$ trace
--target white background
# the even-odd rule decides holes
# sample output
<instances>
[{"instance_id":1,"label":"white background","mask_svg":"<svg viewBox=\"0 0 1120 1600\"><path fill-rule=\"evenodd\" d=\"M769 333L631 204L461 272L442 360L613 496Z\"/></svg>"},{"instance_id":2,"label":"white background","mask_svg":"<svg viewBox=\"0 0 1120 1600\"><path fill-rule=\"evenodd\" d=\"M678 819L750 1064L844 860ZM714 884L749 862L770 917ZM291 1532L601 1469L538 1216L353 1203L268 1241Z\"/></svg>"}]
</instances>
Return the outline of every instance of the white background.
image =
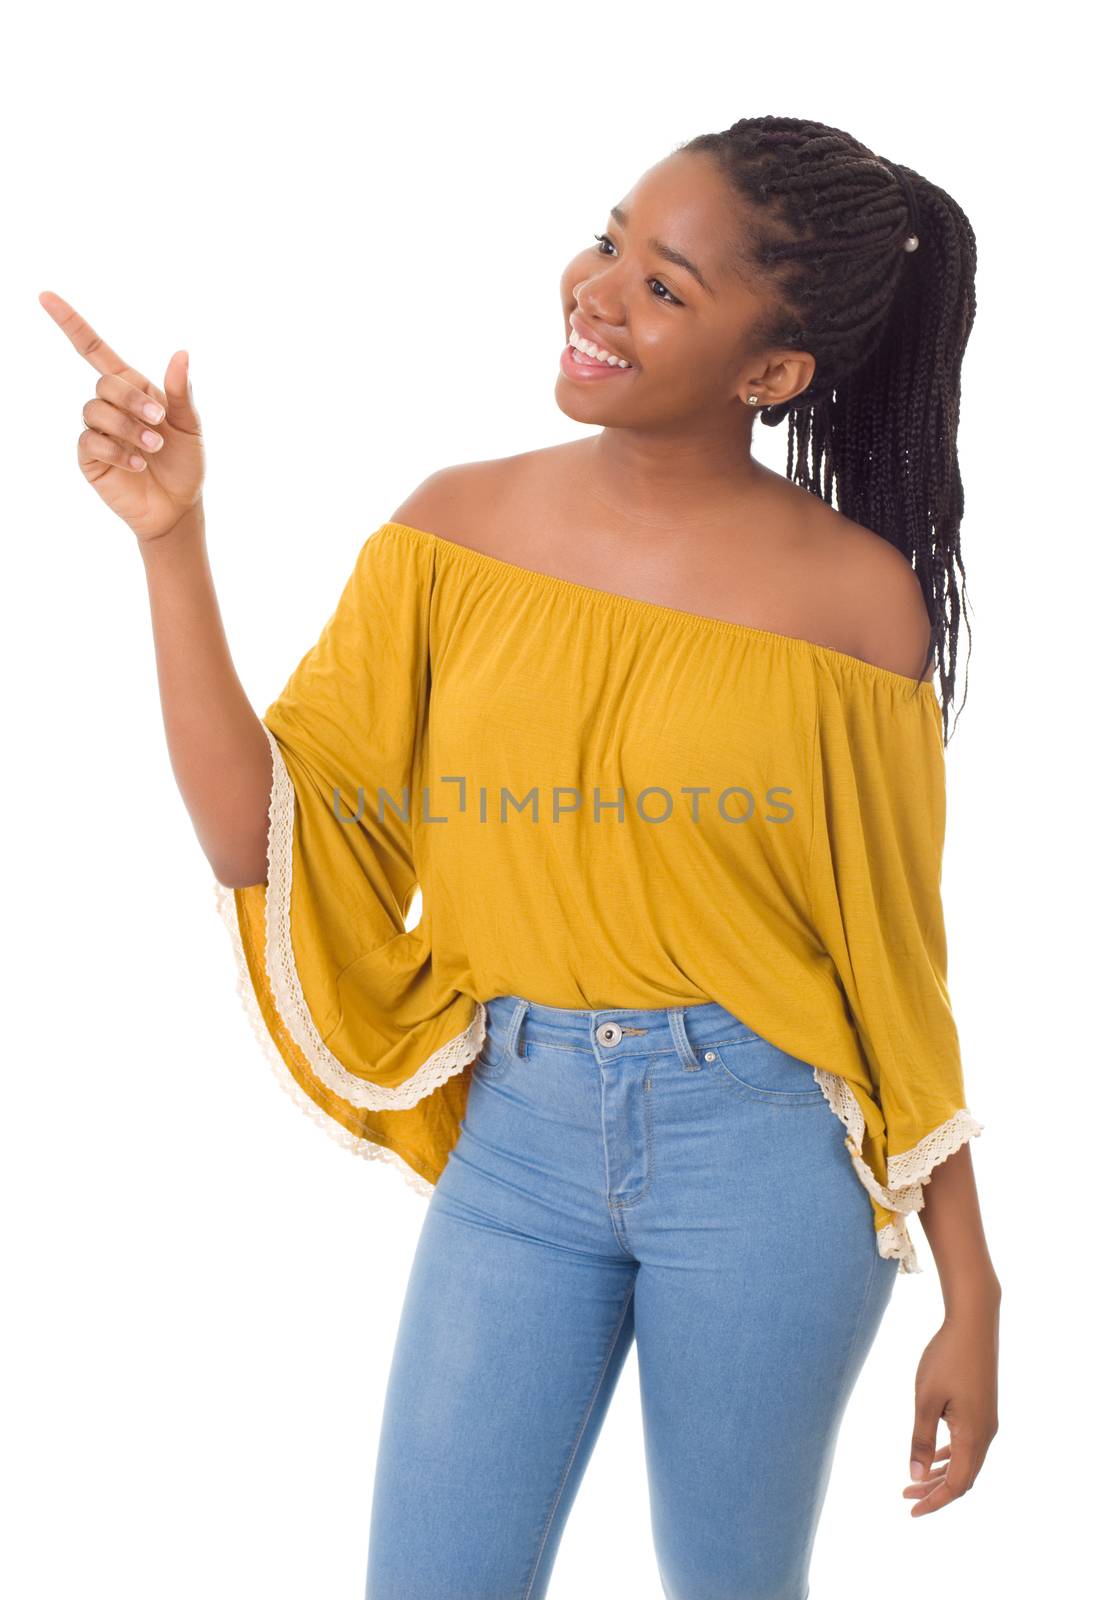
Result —
<instances>
[{"instance_id":1,"label":"white background","mask_svg":"<svg viewBox=\"0 0 1120 1600\"><path fill-rule=\"evenodd\" d=\"M236 997L232 953L164 745L143 569L131 534L100 502L75 463L81 411L97 380L36 300L50 287L157 384L173 351L186 347L208 447L208 546L232 651L252 703L262 710L323 626L364 539L431 470L581 436L552 398L563 331L558 277L641 172L690 135L768 111L830 121L952 192L979 235L978 317L963 369L964 554L975 625L968 702L948 751L949 822L944 881L953 995L981 1137L972 1145L991 1252L1004 1287L999 1435L969 1496L917 1521L905 1499L915 1364L941 1319L938 1280L919 1220L910 1224L925 1274L902 1279L846 1417L813 1560L814 1598L1097 1593L1110 1543L1114 1370L1102 1300L1115 1271L1109 1179L1116 1143L1114 796L1106 776L1115 726L1114 604L1114 164L1104 58L1086 6L1064 5L1041 24L1027 8L615 5L353 9L323 1L307 6L57 7L7 23L0 109L4 133L3 384L7 985L2 1132L4 1334L0 1586L18 1600L73 1595L359 1600L383 1384L424 1201L391 1169L341 1151L277 1089ZM549 1600L656 1597L633 1350L558 1555ZM784 471L786 426L755 429L758 457Z\"/></svg>"}]
</instances>

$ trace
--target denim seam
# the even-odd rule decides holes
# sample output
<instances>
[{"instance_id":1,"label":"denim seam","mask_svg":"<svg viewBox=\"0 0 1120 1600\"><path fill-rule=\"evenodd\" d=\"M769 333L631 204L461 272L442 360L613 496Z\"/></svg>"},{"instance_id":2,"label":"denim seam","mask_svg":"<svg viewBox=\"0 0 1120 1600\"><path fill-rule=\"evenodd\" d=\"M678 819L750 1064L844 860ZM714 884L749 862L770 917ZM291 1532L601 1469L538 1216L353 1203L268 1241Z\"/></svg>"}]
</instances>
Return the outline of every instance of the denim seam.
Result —
<instances>
[{"instance_id":1,"label":"denim seam","mask_svg":"<svg viewBox=\"0 0 1120 1600\"><path fill-rule=\"evenodd\" d=\"M863 1294L858 1312L854 1319L850 1337L840 1369L840 1381L845 1383L849 1368L849 1364L858 1333L862 1329L879 1256L876 1251L872 1251Z\"/></svg>"},{"instance_id":2,"label":"denim seam","mask_svg":"<svg viewBox=\"0 0 1120 1600\"><path fill-rule=\"evenodd\" d=\"M635 1290L635 1283L632 1281L594 1387L585 1409L579 1429L571 1447L560 1481L552 1501L528 1583L521 1596L521 1600L532 1600L535 1583L559 1502L571 1471L572 1466L619 1339Z\"/></svg>"},{"instance_id":3,"label":"denim seam","mask_svg":"<svg viewBox=\"0 0 1120 1600\"><path fill-rule=\"evenodd\" d=\"M863 1292L857 1313L853 1319L852 1328L844 1355L838 1369L837 1386L844 1387L847 1383L852 1356L858 1334L863 1328L878 1258L877 1252L873 1249ZM807 1532L810 1553L816 1537L816 1522ZM835 1422L837 1433L842 1423L844 1409ZM808 1600L810 1589L806 1588L804 1600ZM832 1449L836 1448L834 1439ZM818 1504L818 1518L820 1508Z\"/></svg>"},{"instance_id":4,"label":"denim seam","mask_svg":"<svg viewBox=\"0 0 1120 1600\"><path fill-rule=\"evenodd\" d=\"M616 1216L642 1199L649 1193L653 1182L655 1157L653 1131L652 1104L653 1098L652 1080L648 1080L648 1074L643 1075L645 1145L647 1154L647 1178L642 1190L626 1199L613 1200L608 1194L608 1205L612 1215ZM645 1088L646 1081L651 1082L651 1087Z\"/></svg>"}]
</instances>

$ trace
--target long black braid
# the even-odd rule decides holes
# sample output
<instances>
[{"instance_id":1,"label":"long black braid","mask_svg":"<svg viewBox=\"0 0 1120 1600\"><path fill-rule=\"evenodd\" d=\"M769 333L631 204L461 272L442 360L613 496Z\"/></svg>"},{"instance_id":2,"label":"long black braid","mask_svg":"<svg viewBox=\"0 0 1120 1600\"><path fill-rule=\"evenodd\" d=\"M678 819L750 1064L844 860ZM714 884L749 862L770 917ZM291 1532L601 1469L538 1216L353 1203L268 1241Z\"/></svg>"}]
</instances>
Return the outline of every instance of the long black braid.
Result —
<instances>
[{"instance_id":1,"label":"long black braid","mask_svg":"<svg viewBox=\"0 0 1120 1600\"><path fill-rule=\"evenodd\" d=\"M801 118L764 116L742 119L724 131L696 136L676 149L710 155L750 208L736 264L747 280L779 291L779 306L756 332L761 343L805 349L816 361L813 383L790 401L762 410L762 422L775 427L789 415L786 477L832 505L835 484L839 512L887 539L907 556L919 577L932 627L922 677L936 657L944 740L955 686L958 629L962 614L971 640L959 538L964 499L957 452L962 360L975 315L976 240L966 214L947 193L915 172L884 160L842 130ZM917 250L902 247L912 233L920 236Z\"/></svg>"}]
</instances>

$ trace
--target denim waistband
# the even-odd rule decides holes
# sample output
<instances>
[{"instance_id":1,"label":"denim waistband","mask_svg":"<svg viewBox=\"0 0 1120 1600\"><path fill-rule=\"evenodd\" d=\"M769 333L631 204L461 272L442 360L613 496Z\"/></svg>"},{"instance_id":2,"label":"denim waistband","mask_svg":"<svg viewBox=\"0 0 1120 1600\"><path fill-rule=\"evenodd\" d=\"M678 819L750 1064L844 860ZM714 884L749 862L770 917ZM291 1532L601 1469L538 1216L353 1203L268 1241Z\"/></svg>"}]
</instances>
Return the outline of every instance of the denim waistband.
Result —
<instances>
[{"instance_id":1,"label":"denim waistband","mask_svg":"<svg viewBox=\"0 0 1120 1600\"><path fill-rule=\"evenodd\" d=\"M523 1043L535 1043L585 1052L601 1062L674 1050L687 1065L698 1065L697 1051L705 1047L759 1036L718 1002L659 1008L620 1008L579 1009L554 1007L507 993L485 1002L487 1030L504 1049L520 1054Z\"/></svg>"}]
</instances>

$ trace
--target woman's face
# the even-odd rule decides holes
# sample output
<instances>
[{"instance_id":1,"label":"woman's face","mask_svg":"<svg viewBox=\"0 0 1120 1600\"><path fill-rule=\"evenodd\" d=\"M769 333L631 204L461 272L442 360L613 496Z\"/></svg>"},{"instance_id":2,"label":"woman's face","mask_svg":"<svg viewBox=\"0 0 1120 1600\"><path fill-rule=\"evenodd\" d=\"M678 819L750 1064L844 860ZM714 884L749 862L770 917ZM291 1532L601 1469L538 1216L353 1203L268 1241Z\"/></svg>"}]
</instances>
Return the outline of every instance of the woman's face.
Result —
<instances>
[{"instance_id":1,"label":"woman's face","mask_svg":"<svg viewBox=\"0 0 1120 1600\"><path fill-rule=\"evenodd\" d=\"M745 413L792 396L810 384L815 361L803 352L758 349L751 332L771 301L761 286L751 289L732 265L735 230L743 226L743 206L711 160L701 155L678 152L649 170L605 220L600 236L570 262L560 281L566 339L574 332L630 363L629 368L578 363L571 345L564 350L555 395L562 412L580 422L635 429L722 422L743 428ZM749 393L759 395L758 408L744 404Z\"/></svg>"}]
</instances>

